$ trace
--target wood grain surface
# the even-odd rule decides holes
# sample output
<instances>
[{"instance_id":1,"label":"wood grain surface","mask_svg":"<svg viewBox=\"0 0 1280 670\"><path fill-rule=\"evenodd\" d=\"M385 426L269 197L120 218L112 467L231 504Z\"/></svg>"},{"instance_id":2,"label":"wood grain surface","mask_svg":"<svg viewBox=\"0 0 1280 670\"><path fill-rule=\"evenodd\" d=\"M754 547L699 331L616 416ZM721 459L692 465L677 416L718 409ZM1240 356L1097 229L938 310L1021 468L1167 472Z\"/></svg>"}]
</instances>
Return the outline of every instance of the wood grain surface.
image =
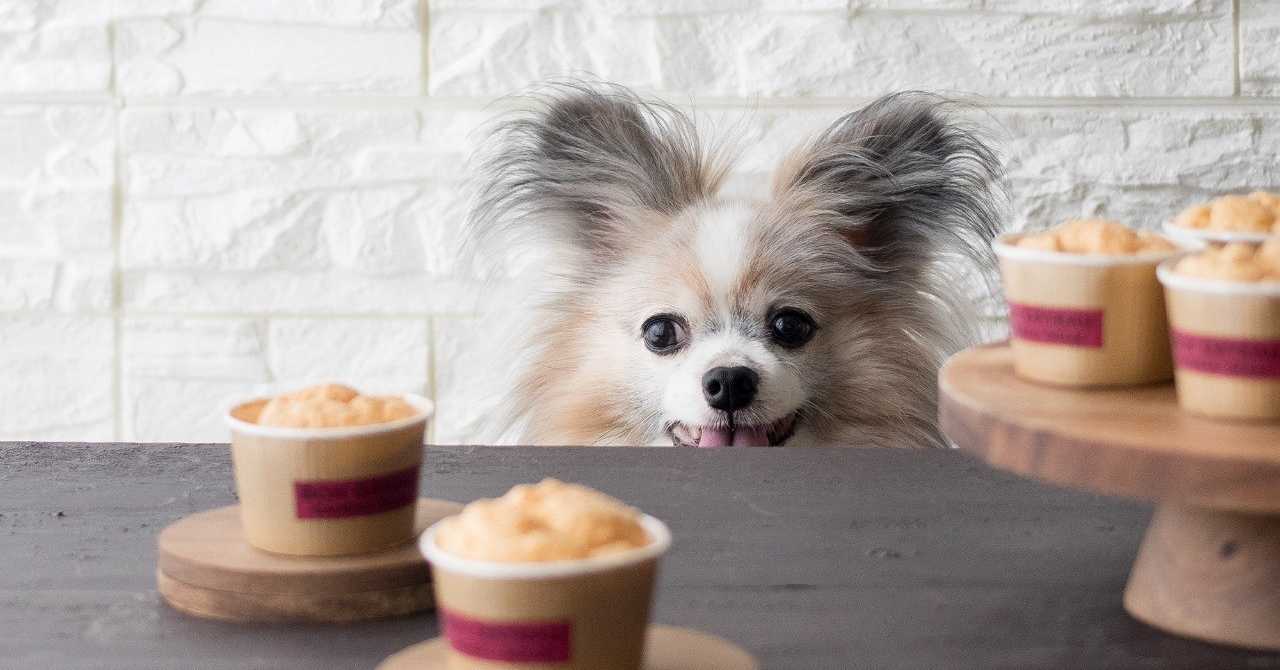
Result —
<instances>
[{"instance_id":1,"label":"wood grain surface","mask_svg":"<svg viewBox=\"0 0 1280 670\"><path fill-rule=\"evenodd\" d=\"M434 604L430 569L414 543L364 554L341 556L305 556L283 555L258 550L248 544L241 523L241 507L235 504L193 514L165 527L157 539L157 585L160 594L171 606L193 615L231 621L258 622L343 622L402 615L428 609ZM461 511L459 503L419 498L415 511L414 526L417 533L444 517Z\"/></svg>"},{"instance_id":2,"label":"wood grain surface","mask_svg":"<svg viewBox=\"0 0 1280 670\"><path fill-rule=\"evenodd\" d=\"M759 666L743 649L721 638L690 629L654 625L649 628L646 639L643 670L759 670ZM443 638L435 638L396 653L377 666L377 670L448 670L447 643Z\"/></svg>"},{"instance_id":3,"label":"wood grain surface","mask_svg":"<svg viewBox=\"0 0 1280 670\"><path fill-rule=\"evenodd\" d=\"M158 567L167 577L192 586L249 594L302 595L357 593L421 584L430 580L429 567L414 543L376 553L329 557L287 556L254 549L246 541L240 525L239 506L225 506L190 515L164 528L157 540ZM419 532L441 518L460 511L462 505L447 501L419 499L415 525Z\"/></svg>"},{"instance_id":4,"label":"wood grain surface","mask_svg":"<svg viewBox=\"0 0 1280 670\"><path fill-rule=\"evenodd\" d=\"M1151 510L1144 504L1040 484L992 469L959 452L835 449L432 448L424 456L421 495L455 502L498 495L514 484L551 476L592 485L669 522L675 544L663 561L654 604L654 622L711 632L747 649L766 670L1098 668L1115 669L1280 669L1280 655L1221 647L1164 634L1127 616L1120 596ZM191 513L235 503L227 445L52 444L0 442L0 663L0 667L114 670L235 669L258 670L371 669L393 653L438 635L434 613L337 626L227 624L184 615L164 605L155 591L156 535L166 525Z\"/></svg>"},{"instance_id":5,"label":"wood grain surface","mask_svg":"<svg viewBox=\"0 0 1280 670\"><path fill-rule=\"evenodd\" d=\"M182 612L204 618L243 623L343 623L399 616L427 610L434 606L433 585L429 582L358 592L297 594L250 593L195 586L175 580L157 569L156 578L158 592L168 605Z\"/></svg>"},{"instance_id":6,"label":"wood grain surface","mask_svg":"<svg viewBox=\"0 0 1280 670\"><path fill-rule=\"evenodd\" d=\"M1143 543L1124 597L1126 610L1143 621L1177 633L1211 641L1280 651L1280 517L1231 513L1167 504L1159 506Z\"/></svg>"},{"instance_id":7,"label":"wood grain surface","mask_svg":"<svg viewBox=\"0 0 1280 670\"><path fill-rule=\"evenodd\" d=\"M979 455L994 466L1045 481L1149 500L1170 500L1216 509L1280 514L1280 423L1240 422L1207 419L1179 411L1172 384L1092 390L1065 389L1025 381L1014 375L1011 349L1003 344L970 349L949 360L940 372L940 415L944 433L963 449Z\"/></svg>"}]
</instances>

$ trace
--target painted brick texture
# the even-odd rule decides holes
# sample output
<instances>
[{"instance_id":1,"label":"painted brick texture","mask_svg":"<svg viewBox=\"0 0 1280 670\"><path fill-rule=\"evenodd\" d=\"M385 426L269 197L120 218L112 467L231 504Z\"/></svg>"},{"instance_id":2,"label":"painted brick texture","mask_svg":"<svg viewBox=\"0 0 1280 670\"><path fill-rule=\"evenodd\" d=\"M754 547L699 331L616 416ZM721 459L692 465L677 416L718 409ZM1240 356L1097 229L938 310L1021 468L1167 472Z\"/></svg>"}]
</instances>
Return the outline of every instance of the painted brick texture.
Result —
<instances>
[{"instance_id":1,"label":"painted brick texture","mask_svg":"<svg viewBox=\"0 0 1280 670\"><path fill-rule=\"evenodd\" d=\"M453 443L477 440L493 410L491 331L502 328L472 313L478 295L509 296L501 285L485 291L457 267L456 254L467 203L461 174L487 120L540 80L590 73L696 109L704 124L743 149L727 193L753 197L767 188L774 166L796 143L877 94L920 87L976 101L987 109L974 115L1006 144L1016 227L1041 228L1078 215L1105 215L1150 228L1185 205L1225 192L1280 186L1280 0L1137 0L1043 3L1026 0L652 0L325 0L0 0L0 371L0 439L221 441L228 437L220 414L237 399L337 378L376 392L421 391L438 400L432 439Z\"/></svg>"},{"instance_id":2,"label":"painted brick texture","mask_svg":"<svg viewBox=\"0 0 1280 670\"><path fill-rule=\"evenodd\" d=\"M664 94L724 97L863 97L903 88L947 89L1010 97L1230 95L1234 89L1231 3L1221 1L1171 6L1167 3L1071 4L1048 12L1035 3L996 3L988 12L958 11L953 3L914 3L917 7L893 5L804 11L724 9L741 3L609 3L594 12L575 6L523 11L510 10L442 9L433 17L429 44L432 94L482 96L518 89L532 81L582 69Z\"/></svg>"},{"instance_id":3,"label":"painted brick texture","mask_svg":"<svg viewBox=\"0 0 1280 670\"><path fill-rule=\"evenodd\" d=\"M158 2L147 0L124 0L116 4L114 20L116 28L114 59L117 70L116 92L125 96L260 94L274 96L377 94L413 96L422 93L422 14L415 0L359 0L313 3L243 0L211 0L204 2Z\"/></svg>"}]
</instances>

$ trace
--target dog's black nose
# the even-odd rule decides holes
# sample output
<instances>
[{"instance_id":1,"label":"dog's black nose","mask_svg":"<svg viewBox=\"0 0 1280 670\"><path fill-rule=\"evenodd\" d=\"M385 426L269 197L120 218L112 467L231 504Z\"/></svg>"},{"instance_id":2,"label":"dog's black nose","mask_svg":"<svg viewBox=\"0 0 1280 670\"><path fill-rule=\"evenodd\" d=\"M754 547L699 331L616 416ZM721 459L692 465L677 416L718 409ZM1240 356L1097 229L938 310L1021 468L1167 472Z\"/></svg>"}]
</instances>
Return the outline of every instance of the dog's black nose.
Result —
<instances>
[{"instance_id":1,"label":"dog's black nose","mask_svg":"<svg viewBox=\"0 0 1280 670\"><path fill-rule=\"evenodd\" d=\"M750 404L756 394L759 380L758 375L748 367L719 367L709 370L702 379L704 395L709 406L715 409L730 412L743 408Z\"/></svg>"}]
</instances>

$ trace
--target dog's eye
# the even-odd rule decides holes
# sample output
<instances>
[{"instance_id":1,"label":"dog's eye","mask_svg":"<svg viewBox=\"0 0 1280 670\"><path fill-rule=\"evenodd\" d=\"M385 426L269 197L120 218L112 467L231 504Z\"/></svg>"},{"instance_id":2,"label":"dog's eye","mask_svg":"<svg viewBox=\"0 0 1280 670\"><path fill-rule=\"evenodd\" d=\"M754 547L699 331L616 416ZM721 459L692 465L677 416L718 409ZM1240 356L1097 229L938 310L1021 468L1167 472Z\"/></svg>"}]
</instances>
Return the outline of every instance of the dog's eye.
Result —
<instances>
[{"instance_id":1,"label":"dog's eye","mask_svg":"<svg viewBox=\"0 0 1280 670\"><path fill-rule=\"evenodd\" d=\"M646 346L656 354L667 354L672 353L682 346L686 338L686 331L683 325L674 317L667 315L656 315L647 320L642 327L643 336Z\"/></svg>"},{"instance_id":2,"label":"dog's eye","mask_svg":"<svg viewBox=\"0 0 1280 670\"><path fill-rule=\"evenodd\" d=\"M809 341L816 330L816 326L812 319L805 313L797 310L784 310L774 315L771 324L771 333L774 340L783 347L794 348L801 346Z\"/></svg>"}]
</instances>

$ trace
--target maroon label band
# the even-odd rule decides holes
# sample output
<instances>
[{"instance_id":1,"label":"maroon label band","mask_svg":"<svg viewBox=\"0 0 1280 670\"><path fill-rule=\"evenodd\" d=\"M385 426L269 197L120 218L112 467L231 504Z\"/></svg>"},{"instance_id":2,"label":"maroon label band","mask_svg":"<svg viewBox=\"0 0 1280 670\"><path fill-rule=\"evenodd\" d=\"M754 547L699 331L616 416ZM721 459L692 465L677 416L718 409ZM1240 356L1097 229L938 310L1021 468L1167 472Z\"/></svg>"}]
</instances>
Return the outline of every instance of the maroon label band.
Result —
<instances>
[{"instance_id":1,"label":"maroon label band","mask_svg":"<svg viewBox=\"0 0 1280 670\"><path fill-rule=\"evenodd\" d=\"M496 622L477 620L458 613L440 609L442 631L450 646L460 653L480 659L514 663L559 663L571 661L572 656L572 621L532 622Z\"/></svg>"},{"instance_id":2,"label":"maroon label band","mask_svg":"<svg viewBox=\"0 0 1280 670\"><path fill-rule=\"evenodd\" d=\"M1249 340L1208 336L1172 331L1172 339L1175 361L1178 368L1205 373L1240 377L1280 379L1280 340Z\"/></svg>"},{"instance_id":3,"label":"maroon label band","mask_svg":"<svg viewBox=\"0 0 1280 670\"><path fill-rule=\"evenodd\" d=\"M1103 347L1103 311L1094 310L1036 306L1010 302L1010 325L1013 336L1022 340L1053 344L1098 348Z\"/></svg>"},{"instance_id":4,"label":"maroon label band","mask_svg":"<svg viewBox=\"0 0 1280 670\"><path fill-rule=\"evenodd\" d=\"M416 502L420 466L416 465L397 472L361 479L328 481L324 480L295 481L296 517L300 519L330 519L366 516L398 509Z\"/></svg>"}]
</instances>

